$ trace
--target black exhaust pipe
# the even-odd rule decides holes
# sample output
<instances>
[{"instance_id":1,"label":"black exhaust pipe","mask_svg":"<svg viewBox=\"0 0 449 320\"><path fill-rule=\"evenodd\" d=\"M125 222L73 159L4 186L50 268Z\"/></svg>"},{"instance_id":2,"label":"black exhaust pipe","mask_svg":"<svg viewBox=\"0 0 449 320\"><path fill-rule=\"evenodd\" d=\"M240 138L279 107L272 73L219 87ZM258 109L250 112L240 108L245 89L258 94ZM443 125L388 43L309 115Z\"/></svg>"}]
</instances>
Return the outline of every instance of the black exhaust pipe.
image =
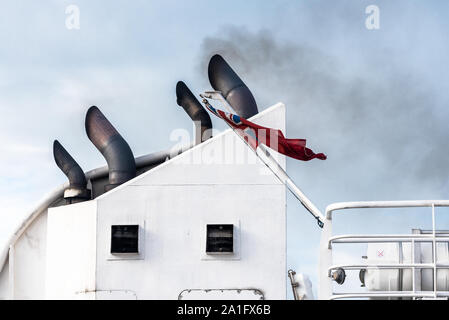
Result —
<instances>
[{"instance_id":1,"label":"black exhaust pipe","mask_svg":"<svg viewBox=\"0 0 449 320\"><path fill-rule=\"evenodd\" d=\"M244 118L249 118L258 113L258 110L256 102L250 90L224 59L220 55L216 54L210 60L208 68L208 75L211 86L217 91L221 91L223 96L232 107L236 113Z\"/></svg>"},{"instance_id":2,"label":"black exhaust pipe","mask_svg":"<svg viewBox=\"0 0 449 320\"><path fill-rule=\"evenodd\" d=\"M85 126L87 135L92 142L105 158L108 165L109 175L109 184L104 187L106 192L136 176L136 166L134 156L128 144L96 106L91 106L86 113Z\"/></svg>"},{"instance_id":3,"label":"black exhaust pipe","mask_svg":"<svg viewBox=\"0 0 449 320\"><path fill-rule=\"evenodd\" d=\"M84 201L86 200L90 200L91 196L90 190L87 189L87 180L83 170L79 165L60 143L56 139L53 144L53 153L56 164L69 179L69 186L64 192L64 196L67 204Z\"/></svg>"},{"instance_id":4,"label":"black exhaust pipe","mask_svg":"<svg viewBox=\"0 0 449 320\"><path fill-rule=\"evenodd\" d=\"M210 117L208 113L199 102L194 95L183 81L179 81L176 86L177 105L183 107L185 111L194 122L200 122L201 127L200 132L201 135L199 141L203 142L212 137L212 123Z\"/></svg>"}]
</instances>

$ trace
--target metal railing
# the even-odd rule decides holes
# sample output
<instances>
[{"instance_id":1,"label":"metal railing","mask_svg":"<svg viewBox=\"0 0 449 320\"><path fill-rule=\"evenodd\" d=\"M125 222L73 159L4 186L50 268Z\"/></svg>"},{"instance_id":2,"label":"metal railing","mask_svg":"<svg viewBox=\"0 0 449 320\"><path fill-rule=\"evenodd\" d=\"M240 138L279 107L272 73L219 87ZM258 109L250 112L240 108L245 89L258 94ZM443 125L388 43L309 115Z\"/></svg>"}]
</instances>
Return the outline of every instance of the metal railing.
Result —
<instances>
[{"instance_id":1,"label":"metal railing","mask_svg":"<svg viewBox=\"0 0 449 320\"><path fill-rule=\"evenodd\" d=\"M376 298L430 298L435 299L449 297L449 291L437 291L437 269L449 269L449 263L438 263L436 248L438 243L449 242L449 231L436 231L435 212L435 207L449 207L449 200L425 200L423 201L389 201L336 203L328 206L326 210L326 218L322 234L320 254L320 272L319 299ZM432 223L432 229L424 231L420 234L358 234L332 235L332 219L334 214L343 212L348 209L391 208L412 208L416 207L431 207ZM338 269L349 270L376 269L395 269L399 270L408 269L412 271L412 291L381 291L334 293L333 288L332 272ZM411 263L341 264L332 264L332 250L333 244L367 244L370 243L411 243ZM417 290L416 270L433 269L433 291L428 291ZM421 263L415 261L415 243L432 243L432 257L431 262Z\"/></svg>"}]
</instances>

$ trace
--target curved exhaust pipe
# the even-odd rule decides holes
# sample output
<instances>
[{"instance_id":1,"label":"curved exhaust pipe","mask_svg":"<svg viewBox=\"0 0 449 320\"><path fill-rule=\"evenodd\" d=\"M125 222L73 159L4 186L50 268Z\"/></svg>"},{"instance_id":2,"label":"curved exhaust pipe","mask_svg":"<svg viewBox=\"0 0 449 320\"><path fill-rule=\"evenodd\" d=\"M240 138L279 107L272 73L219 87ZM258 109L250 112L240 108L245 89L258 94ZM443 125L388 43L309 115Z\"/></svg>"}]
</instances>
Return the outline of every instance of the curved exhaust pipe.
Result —
<instances>
[{"instance_id":1,"label":"curved exhaust pipe","mask_svg":"<svg viewBox=\"0 0 449 320\"><path fill-rule=\"evenodd\" d=\"M224 59L220 55L216 54L210 60L208 68L208 75L210 83L214 90L221 91L222 95L233 108L237 114L245 118L249 118L258 113L258 110L256 102L250 90Z\"/></svg>"},{"instance_id":2,"label":"curved exhaust pipe","mask_svg":"<svg viewBox=\"0 0 449 320\"><path fill-rule=\"evenodd\" d=\"M88 109L86 116L85 123L86 132L88 137L105 158L108 165L109 177L109 184L105 186L105 191L108 191L136 176L136 166L134 156L128 144L96 106L93 106Z\"/></svg>"},{"instance_id":3,"label":"curved exhaust pipe","mask_svg":"<svg viewBox=\"0 0 449 320\"><path fill-rule=\"evenodd\" d=\"M208 113L199 102L194 95L183 81L179 81L176 86L177 104L182 107L192 120L195 124L196 130L196 138L195 144L203 142L212 137L212 123L210 117Z\"/></svg>"},{"instance_id":4,"label":"curved exhaust pipe","mask_svg":"<svg viewBox=\"0 0 449 320\"><path fill-rule=\"evenodd\" d=\"M55 140L53 144L53 151L54 159L57 165L61 170L69 179L69 187L65 189L64 194L67 204L84 201L86 200L90 200L91 196L90 190L87 189L87 180L83 170L79 165L67 151L59 142L60 141Z\"/></svg>"}]
</instances>

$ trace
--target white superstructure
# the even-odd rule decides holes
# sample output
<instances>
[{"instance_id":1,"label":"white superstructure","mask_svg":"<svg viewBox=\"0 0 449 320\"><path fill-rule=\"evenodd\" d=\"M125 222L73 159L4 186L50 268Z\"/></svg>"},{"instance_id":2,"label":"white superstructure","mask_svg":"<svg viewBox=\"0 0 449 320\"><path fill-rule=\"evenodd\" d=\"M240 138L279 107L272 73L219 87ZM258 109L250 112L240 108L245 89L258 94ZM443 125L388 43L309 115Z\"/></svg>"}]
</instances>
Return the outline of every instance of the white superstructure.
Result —
<instances>
[{"instance_id":1,"label":"white superstructure","mask_svg":"<svg viewBox=\"0 0 449 320\"><path fill-rule=\"evenodd\" d=\"M51 208L29 218L12 239L0 276L0 298L25 299L53 298L60 299L173 299L210 293L209 288L220 296L274 299L286 299L286 189L232 131L228 130L92 200L69 205ZM138 253L111 254L111 226L138 226ZM233 225L233 253L206 253L207 225ZM278 104L252 117L252 121L285 131L285 106ZM273 152L279 163L285 168L285 158Z\"/></svg>"}]
</instances>

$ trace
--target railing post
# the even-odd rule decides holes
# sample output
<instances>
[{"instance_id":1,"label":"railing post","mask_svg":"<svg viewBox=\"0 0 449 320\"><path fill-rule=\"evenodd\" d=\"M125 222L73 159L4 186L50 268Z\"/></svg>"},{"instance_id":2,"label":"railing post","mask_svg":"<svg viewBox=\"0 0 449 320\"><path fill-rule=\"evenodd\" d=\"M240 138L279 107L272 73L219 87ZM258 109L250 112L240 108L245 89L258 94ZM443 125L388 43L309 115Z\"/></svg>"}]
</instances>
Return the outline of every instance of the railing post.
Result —
<instances>
[{"instance_id":1,"label":"railing post","mask_svg":"<svg viewBox=\"0 0 449 320\"><path fill-rule=\"evenodd\" d=\"M435 212L435 206L436 205L432 204L432 226L433 244L432 242L433 250L433 262L434 266L433 271L434 269L433 280L434 298L438 297L437 296L437 266L436 247L436 231Z\"/></svg>"},{"instance_id":2,"label":"railing post","mask_svg":"<svg viewBox=\"0 0 449 320\"><path fill-rule=\"evenodd\" d=\"M322 300L326 300L331 298L332 294L332 281L327 272L328 268L332 263L332 247L329 246L329 240L332 235L332 223L331 212L328 213L326 212L324 223L321 234L320 248L319 265L319 282L318 299Z\"/></svg>"},{"instance_id":3,"label":"railing post","mask_svg":"<svg viewBox=\"0 0 449 320\"><path fill-rule=\"evenodd\" d=\"M415 285L416 280L415 271L416 273L416 269L414 266L412 269L412 290L414 295L416 291L416 283ZM411 246L411 263L414 264L416 263L415 258L415 243L414 239L412 239ZM414 298L413 299L414 301Z\"/></svg>"}]
</instances>

